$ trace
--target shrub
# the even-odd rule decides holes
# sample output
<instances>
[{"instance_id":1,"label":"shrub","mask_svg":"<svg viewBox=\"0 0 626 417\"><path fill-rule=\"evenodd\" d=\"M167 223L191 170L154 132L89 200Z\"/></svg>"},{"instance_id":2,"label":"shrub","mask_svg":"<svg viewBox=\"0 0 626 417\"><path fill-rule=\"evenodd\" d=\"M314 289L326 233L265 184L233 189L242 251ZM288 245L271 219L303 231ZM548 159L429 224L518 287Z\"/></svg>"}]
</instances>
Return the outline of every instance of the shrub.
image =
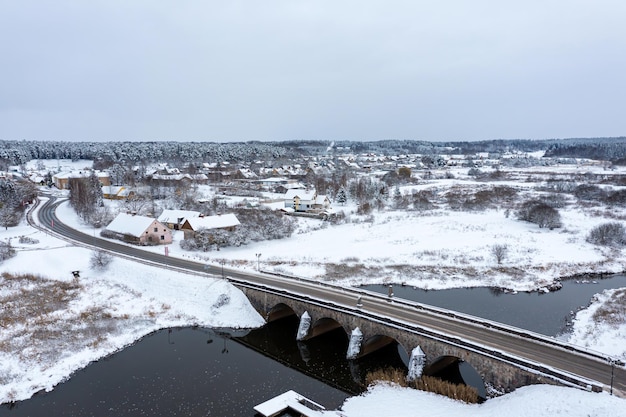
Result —
<instances>
[{"instance_id":1,"label":"shrub","mask_svg":"<svg viewBox=\"0 0 626 417\"><path fill-rule=\"evenodd\" d=\"M369 385L378 381L386 381L394 383L404 387L409 387L446 396L453 399L463 401L467 403L477 403L479 400L478 391L473 387L462 384L454 384L435 377L424 375L420 378L414 381L408 382L404 371L393 368L369 372L366 376L366 384Z\"/></svg>"},{"instance_id":2,"label":"shrub","mask_svg":"<svg viewBox=\"0 0 626 417\"><path fill-rule=\"evenodd\" d=\"M561 227L561 221L559 211L542 201L533 200L523 203L517 213L518 219L537 224L541 228L547 228L551 229Z\"/></svg>"},{"instance_id":3,"label":"shrub","mask_svg":"<svg viewBox=\"0 0 626 417\"><path fill-rule=\"evenodd\" d=\"M413 206L415 210L422 211L433 209L435 205L430 201L434 197L433 194L434 193L424 190L420 191L414 191L412 195L413 201Z\"/></svg>"},{"instance_id":4,"label":"shrub","mask_svg":"<svg viewBox=\"0 0 626 417\"><path fill-rule=\"evenodd\" d=\"M480 169L476 168L470 168L467 175L470 176L478 177L482 175L482 171Z\"/></svg>"},{"instance_id":5,"label":"shrub","mask_svg":"<svg viewBox=\"0 0 626 417\"><path fill-rule=\"evenodd\" d=\"M39 240L26 236L20 236L19 239L19 243L22 244L35 244L39 243Z\"/></svg>"},{"instance_id":6,"label":"shrub","mask_svg":"<svg viewBox=\"0 0 626 417\"><path fill-rule=\"evenodd\" d=\"M102 250L95 250L92 254L90 260L90 265L92 269L101 271L106 270L113 259L112 255Z\"/></svg>"},{"instance_id":7,"label":"shrub","mask_svg":"<svg viewBox=\"0 0 626 417\"><path fill-rule=\"evenodd\" d=\"M576 187L574 191L574 195L580 200L592 200L601 201L606 197L606 192L601 188L596 185L583 184Z\"/></svg>"},{"instance_id":8,"label":"shrub","mask_svg":"<svg viewBox=\"0 0 626 417\"><path fill-rule=\"evenodd\" d=\"M589 233L586 240L590 243L598 245L609 246L621 246L626 244L626 230L622 224L617 222L606 223L601 224L592 229Z\"/></svg>"}]
</instances>

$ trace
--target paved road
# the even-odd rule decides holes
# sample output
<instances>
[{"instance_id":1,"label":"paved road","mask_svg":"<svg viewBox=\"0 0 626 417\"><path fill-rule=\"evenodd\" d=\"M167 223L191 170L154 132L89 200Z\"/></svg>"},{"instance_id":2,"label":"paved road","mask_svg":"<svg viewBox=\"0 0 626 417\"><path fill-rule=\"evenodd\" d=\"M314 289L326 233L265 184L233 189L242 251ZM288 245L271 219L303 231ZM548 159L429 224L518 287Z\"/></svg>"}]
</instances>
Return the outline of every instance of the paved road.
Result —
<instances>
[{"instance_id":1,"label":"paved road","mask_svg":"<svg viewBox=\"0 0 626 417\"><path fill-rule=\"evenodd\" d=\"M604 356L574 349L551 338L528 333L522 330L485 323L483 319L469 318L453 313L442 313L439 309L395 298L392 303L383 295L327 285L314 282L230 269L162 255L101 239L82 233L63 224L55 215L55 210L60 202L52 198L39 209L40 224L72 241L90 246L94 246L126 256L170 267L219 276L224 272L233 283L242 286L262 287L286 294L303 294L324 304L363 315L391 321L396 325L442 335L449 339L461 340L478 350L505 352L515 360L544 365L557 371L561 370L569 374L578 375L589 380L597 381L608 390L611 383L611 371L614 375L613 386L616 393L626 394L626 370L622 367L611 367ZM361 294L363 306L356 310L355 301Z\"/></svg>"}]
</instances>

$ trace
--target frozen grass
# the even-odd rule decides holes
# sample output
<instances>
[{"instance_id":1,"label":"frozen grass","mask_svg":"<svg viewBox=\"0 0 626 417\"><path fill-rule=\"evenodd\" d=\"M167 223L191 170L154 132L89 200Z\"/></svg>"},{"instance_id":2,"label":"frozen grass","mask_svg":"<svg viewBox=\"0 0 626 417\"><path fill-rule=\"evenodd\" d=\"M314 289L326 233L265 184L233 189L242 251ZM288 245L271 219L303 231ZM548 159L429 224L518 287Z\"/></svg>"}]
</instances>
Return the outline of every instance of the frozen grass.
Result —
<instances>
[{"instance_id":1,"label":"frozen grass","mask_svg":"<svg viewBox=\"0 0 626 417\"><path fill-rule=\"evenodd\" d=\"M445 396L449 398L471 404L477 403L479 399L477 390L473 387L462 384L456 384L445 381L439 378L423 375L414 381L407 381L405 371L391 368L369 372L366 376L366 385L371 386L372 384L389 383L402 387L410 387L422 391L434 393Z\"/></svg>"}]
</instances>

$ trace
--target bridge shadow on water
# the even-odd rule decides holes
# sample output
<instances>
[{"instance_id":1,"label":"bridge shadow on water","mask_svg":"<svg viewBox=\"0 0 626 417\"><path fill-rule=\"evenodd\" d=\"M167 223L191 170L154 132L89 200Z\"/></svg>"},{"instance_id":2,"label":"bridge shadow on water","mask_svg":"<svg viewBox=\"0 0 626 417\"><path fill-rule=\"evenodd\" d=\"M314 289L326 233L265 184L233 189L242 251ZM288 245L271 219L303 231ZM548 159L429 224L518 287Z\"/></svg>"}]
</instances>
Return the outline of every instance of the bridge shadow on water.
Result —
<instances>
[{"instance_id":1,"label":"bridge shadow on water","mask_svg":"<svg viewBox=\"0 0 626 417\"><path fill-rule=\"evenodd\" d=\"M407 373L409 357L402 347L394 342L355 360L346 359L349 340L344 330L339 328L305 341L297 341L295 336L298 330L299 320L295 314L268 323L262 328L253 330L244 336L231 339L291 368L321 381L328 385L353 395L363 392L366 388L366 373L385 368L395 368ZM485 388L481 377L469 364L455 357L443 357L437 359L424 369L424 374L437 377L452 383L474 386L482 399L486 398Z\"/></svg>"}]
</instances>

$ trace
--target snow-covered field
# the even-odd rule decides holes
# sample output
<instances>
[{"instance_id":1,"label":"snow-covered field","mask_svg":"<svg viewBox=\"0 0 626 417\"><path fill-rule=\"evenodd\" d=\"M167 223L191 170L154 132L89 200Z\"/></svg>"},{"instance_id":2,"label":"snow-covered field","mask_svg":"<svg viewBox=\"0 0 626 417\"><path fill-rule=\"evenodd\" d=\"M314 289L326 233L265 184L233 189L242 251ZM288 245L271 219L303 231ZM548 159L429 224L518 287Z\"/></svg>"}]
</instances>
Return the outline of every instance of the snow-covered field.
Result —
<instances>
[{"instance_id":1,"label":"snow-covered field","mask_svg":"<svg viewBox=\"0 0 626 417\"><path fill-rule=\"evenodd\" d=\"M50 389L74 372L160 328L198 324L209 327L252 327L262 325L262 320L237 289L219 279L176 273L117 258L104 273L89 268L90 251L74 247L25 225L0 231L0 239L10 239L19 255L0 264L0 272L39 274L42 280L24 285L0 280L0 298L3 304L0 340L0 403L28 398L40 389ZM299 231L288 239L258 243L238 248L225 248L218 252L192 253L182 251L176 242L169 247L170 256L192 257L216 264L225 259L230 267L255 268L259 252L262 268L330 280L349 285L387 280L432 289L474 286L499 286L519 290L535 290L551 283L555 278L589 272L622 272L626 263L626 256L620 251L599 249L585 241L586 232L607 219L590 216L575 208L560 210L564 228L550 231L526 224L495 210L479 213L453 212L435 212L428 214L393 212L376 214L374 220L324 227L316 220L299 219ZM626 416L626 400L612 396L549 386L526 387L479 405L467 405L434 395L380 384L361 396L348 399L342 409L344 416L396 416L437 415L456 416L521 415L550 416ZM597 295L591 307L577 313L570 342L626 358L626 325L617 323L596 323L593 313L605 304L611 293ZM6 303L39 288L48 288L49 282L64 283L67 290L62 309L46 313L43 309L7 320ZM65 203L57 213L64 221L91 234L99 232L81 224ZM489 251L494 243L504 243L510 248L507 258L499 266ZM35 244L18 244L18 236L28 236L40 242ZM347 270L354 271L339 277L330 276L328 271L339 272ZM97 331L85 330L84 321L95 325ZM81 270L81 278L74 282L72 270ZM147 249L162 252L162 247Z\"/></svg>"},{"instance_id":2,"label":"snow-covered field","mask_svg":"<svg viewBox=\"0 0 626 417\"><path fill-rule=\"evenodd\" d=\"M0 239L10 239L18 254L0 265L0 273L33 274L40 278L16 281L0 277L0 299L2 303L0 343L0 403L26 399L41 389L50 390L77 370L132 343L155 330L170 327L198 325L208 327L252 328L263 325L264 321L238 289L220 279L174 272L119 258L114 259L105 272L91 269L89 263L92 251L75 247L25 225L0 232ZM18 244L19 235L40 241L35 244ZM80 270L80 278L75 280L71 271Z\"/></svg>"}]
</instances>

